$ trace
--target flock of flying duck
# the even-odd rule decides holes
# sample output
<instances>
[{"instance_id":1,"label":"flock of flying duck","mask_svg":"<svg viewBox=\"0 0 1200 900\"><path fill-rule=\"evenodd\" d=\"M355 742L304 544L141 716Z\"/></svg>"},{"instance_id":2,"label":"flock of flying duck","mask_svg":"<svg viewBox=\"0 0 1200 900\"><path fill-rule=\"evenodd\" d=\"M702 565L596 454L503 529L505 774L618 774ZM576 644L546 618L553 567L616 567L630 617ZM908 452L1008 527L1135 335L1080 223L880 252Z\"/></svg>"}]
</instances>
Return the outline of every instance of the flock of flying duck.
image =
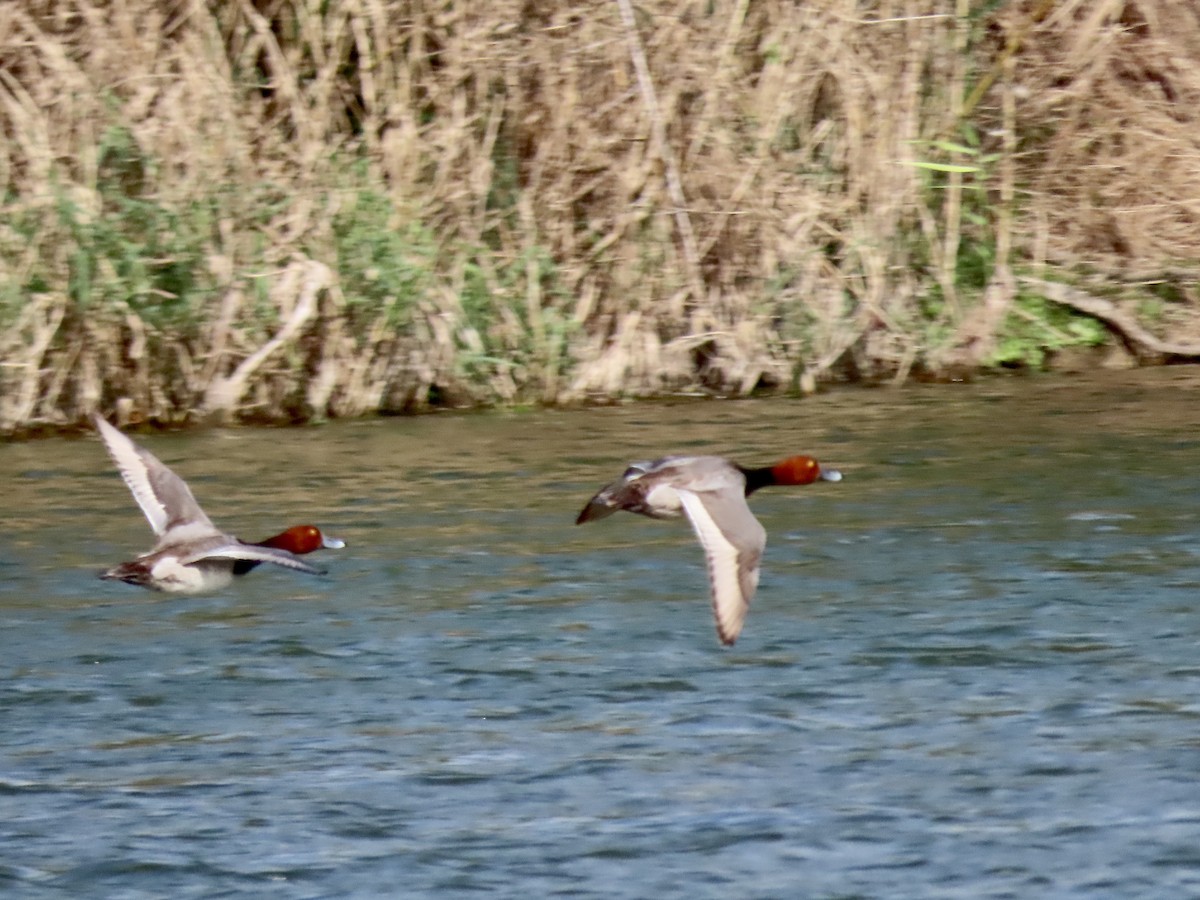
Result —
<instances>
[{"instance_id":1,"label":"flock of flying duck","mask_svg":"<svg viewBox=\"0 0 1200 900\"><path fill-rule=\"evenodd\" d=\"M687 516L706 554L717 635L724 645L736 641L758 584L760 563L767 535L748 507L747 497L764 486L808 485L820 480L839 482L841 473L823 468L809 456L793 456L772 466L749 469L717 456L672 456L630 465L620 478L594 494L577 517L577 525L623 510L658 519ZM171 593L198 593L222 589L263 562L312 574L325 574L299 557L317 550L342 548L345 542L325 535L314 525L299 525L259 542L246 542L219 530L205 514L181 477L97 414L93 419L108 451L158 539L151 550L99 576Z\"/></svg>"}]
</instances>

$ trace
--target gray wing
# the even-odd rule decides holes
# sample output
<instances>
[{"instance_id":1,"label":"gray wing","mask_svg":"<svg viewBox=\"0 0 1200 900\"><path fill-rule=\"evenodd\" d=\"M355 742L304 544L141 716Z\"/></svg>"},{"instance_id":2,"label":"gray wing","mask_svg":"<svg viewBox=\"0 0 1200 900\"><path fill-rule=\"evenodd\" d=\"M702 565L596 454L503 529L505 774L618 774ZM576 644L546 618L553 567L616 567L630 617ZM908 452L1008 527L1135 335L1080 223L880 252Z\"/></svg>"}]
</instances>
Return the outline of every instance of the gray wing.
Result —
<instances>
[{"instance_id":1,"label":"gray wing","mask_svg":"<svg viewBox=\"0 0 1200 900\"><path fill-rule=\"evenodd\" d=\"M217 530L195 500L184 481L148 451L141 447L101 417L94 414L93 419L109 453L155 534L160 537L173 528L184 525L200 525L207 529Z\"/></svg>"},{"instance_id":2,"label":"gray wing","mask_svg":"<svg viewBox=\"0 0 1200 900\"><path fill-rule=\"evenodd\" d=\"M713 456L701 456L668 460L672 465L663 468L672 470L674 486L682 490L687 490L700 494L728 492L732 497L744 497L746 482L744 473L724 458Z\"/></svg>"},{"instance_id":3,"label":"gray wing","mask_svg":"<svg viewBox=\"0 0 1200 900\"><path fill-rule=\"evenodd\" d=\"M697 493L686 489L677 491L707 558L711 587L712 605L719 639L726 644L733 644L739 635L759 580L759 566L766 542L765 530L751 512L740 489L735 492L726 491Z\"/></svg>"},{"instance_id":4,"label":"gray wing","mask_svg":"<svg viewBox=\"0 0 1200 900\"><path fill-rule=\"evenodd\" d=\"M180 557L180 562L185 565L195 563L205 559L245 560L264 563L269 563L310 574L321 575L325 574L325 570L313 567L288 551L280 549L246 544L234 541L205 548L188 555Z\"/></svg>"}]
</instances>

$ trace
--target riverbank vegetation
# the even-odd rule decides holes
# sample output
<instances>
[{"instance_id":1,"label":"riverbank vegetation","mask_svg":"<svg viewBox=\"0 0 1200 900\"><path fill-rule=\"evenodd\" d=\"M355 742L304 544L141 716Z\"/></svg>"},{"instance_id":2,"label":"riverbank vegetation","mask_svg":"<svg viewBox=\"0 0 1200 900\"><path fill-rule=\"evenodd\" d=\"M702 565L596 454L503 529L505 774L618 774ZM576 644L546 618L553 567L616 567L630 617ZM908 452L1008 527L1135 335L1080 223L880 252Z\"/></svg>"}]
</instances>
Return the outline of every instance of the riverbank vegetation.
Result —
<instances>
[{"instance_id":1,"label":"riverbank vegetation","mask_svg":"<svg viewBox=\"0 0 1200 900\"><path fill-rule=\"evenodd\" d=\"M1039 366L1068 347L1102 347L1095 359L1176 359L1200 356L1200 12L1169 0L917 0L885 2L725 0L423 2L419 0L33 0L5 8L0 67L0 184L0 431L77 422L97 407L130 420L174 421L197 416L284 421L489 403L568 403L684 391L810 390L820 382L955 376L997 366Z\"/></svg>"}]
</instances>

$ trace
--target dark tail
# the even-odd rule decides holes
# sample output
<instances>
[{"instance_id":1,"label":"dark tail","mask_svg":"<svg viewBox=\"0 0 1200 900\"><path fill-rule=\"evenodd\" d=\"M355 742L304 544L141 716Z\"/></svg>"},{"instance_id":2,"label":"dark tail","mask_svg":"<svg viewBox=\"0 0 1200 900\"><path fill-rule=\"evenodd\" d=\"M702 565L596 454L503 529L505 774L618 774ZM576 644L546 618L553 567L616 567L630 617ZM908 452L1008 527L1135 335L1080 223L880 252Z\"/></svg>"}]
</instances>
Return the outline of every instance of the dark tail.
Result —
<instances>
[{"instance_id":1,"label":"dark tail","mask_svg":"<svg viewBox=\"0 0 1200 900\"><path fill-rule=\"evenodd\" d=\"M611 515L617 511L617 507L611 505L603 501L599 496L594 498L584 507L575 520L576 525L604 518Z\"/></svg>"},{"instance_id":2,"label":"dark tail","mask_svg":"<svg viewBox=\"0 0 1200 900\"><path fill-rule=\"evenodd\" d=\"M104 580L118 580L129 584L147 587L151 585L151 576L147 567L137 561L129 561L121 564L97 576Z\"/></svg>"}]
</instances>

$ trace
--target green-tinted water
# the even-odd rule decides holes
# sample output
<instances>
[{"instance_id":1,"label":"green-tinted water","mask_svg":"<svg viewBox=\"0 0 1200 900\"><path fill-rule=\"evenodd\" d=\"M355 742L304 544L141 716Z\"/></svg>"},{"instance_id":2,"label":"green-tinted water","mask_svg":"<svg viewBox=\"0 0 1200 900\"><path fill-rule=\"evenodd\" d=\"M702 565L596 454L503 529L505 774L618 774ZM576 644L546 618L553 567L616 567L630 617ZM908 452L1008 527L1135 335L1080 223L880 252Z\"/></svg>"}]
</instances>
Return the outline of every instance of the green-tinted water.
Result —
<instances>
[{"instance_id":1,"label":"green-tinted water","mask_svg":"<svg viewBox=\"0 0 1200 900\"><path fill-rule=\"evenodd\" d=\"M583 897L1181 897L1200 893L1200 603L1200 408L1196 370L1172 369L1077 380L1019 380L885 392L844 391L806 402L768 401L378 421L310 430L247 430L139 438L184 476L215 522L251 540L308 520L349 541L322 580L261 568L225 595L179 599L95 580L95 572L150 546L150 532L96 439L0 446L8 515L0 544L0 723L0 888L22 897L578 896ZM631 459L701 450L756 463L804 450L843 470L844 483L758 493L753 503L770 536L759 594L737 647L723 650L712 633L703 560L687 526L621 515L578 529L570 524L582 503Z\"/></svg>"}]
</instances>

